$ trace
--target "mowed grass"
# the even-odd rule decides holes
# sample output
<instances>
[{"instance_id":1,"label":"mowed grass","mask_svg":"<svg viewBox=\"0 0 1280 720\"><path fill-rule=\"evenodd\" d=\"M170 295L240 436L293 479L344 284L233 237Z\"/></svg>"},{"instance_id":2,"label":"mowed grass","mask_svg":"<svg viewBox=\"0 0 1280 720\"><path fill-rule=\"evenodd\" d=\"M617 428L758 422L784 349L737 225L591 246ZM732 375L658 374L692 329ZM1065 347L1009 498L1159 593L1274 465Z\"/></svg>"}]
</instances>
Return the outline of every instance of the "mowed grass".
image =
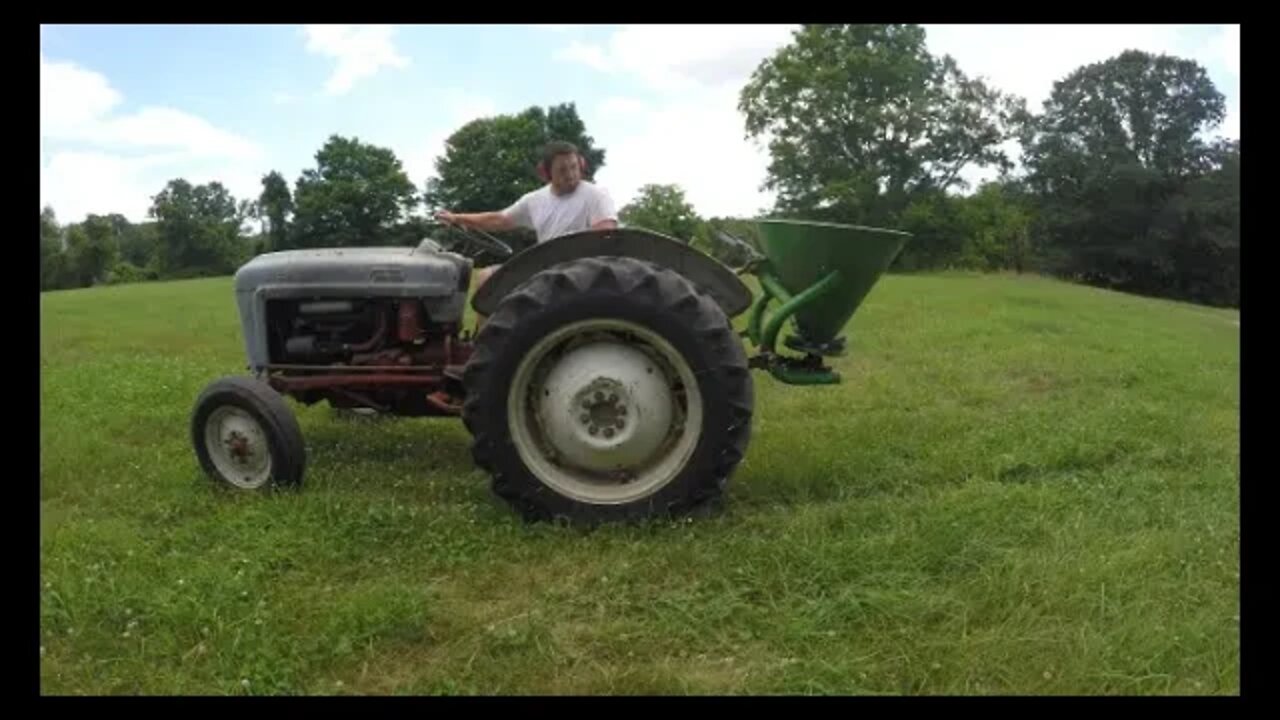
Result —
<instances>
[{"instance_id":1,"label":"mowed grass","mask_svg":"<svg viewBox=\"0 0 1280 720\"><path fill-rule=\"evenodd\" d=\"M246 497L216 490L200 473L188 440L188 414L203 385L219 376L243 373L243 353L229 278L59 292L41 296L41 680L43 693L348 694L1231 694L1239 692L1239 314L1115 294L1034 277L887 276L850 324L851 354L835 363L846 379L841 386L797 389L756 372L756 422L750 451L731 484L726 512L710 519L583 531L523 523L489 495L485 478L471 465L465 428L452 419L357 419L295 404L310 452L307 484L302 492Z\"/></svg>"}]
</instances>

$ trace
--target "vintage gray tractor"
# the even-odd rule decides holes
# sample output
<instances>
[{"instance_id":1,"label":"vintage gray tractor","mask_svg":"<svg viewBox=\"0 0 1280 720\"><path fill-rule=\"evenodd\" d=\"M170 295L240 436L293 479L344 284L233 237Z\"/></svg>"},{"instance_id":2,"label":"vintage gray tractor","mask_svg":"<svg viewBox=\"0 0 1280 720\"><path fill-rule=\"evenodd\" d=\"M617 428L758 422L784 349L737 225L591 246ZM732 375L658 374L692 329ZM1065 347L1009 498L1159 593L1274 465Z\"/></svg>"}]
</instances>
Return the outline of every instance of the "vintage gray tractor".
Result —
<instances>
[{"instance_id":1,"label":"vintage gray tractor","mask_svg":"<svg viewBox=\"0 0 1280 720\"><path fill-rule=\"evenodd\" d=\"M717 503L747 448L753 419L753 368L762 368L787 384L839 382L821 358L845 352L841 330L908 238L904 233L821 223L763 220L751 261L736 271L676 239L640 229L586 231L539 244L517 254L490 235L470 239L507 259L471 299L483 321L473 339L462 326L474 262L429 238L416 247L293 250L260 255L237 270L234 286L250 375L214 380L198 398L191 420L191 437L201 468L218 482L245 491L301 485L307 456L298 423L284 398L404 416L460 416L473 438L472 457L490 476L492 491L528 519L559 519L584 523L682 515ZM730 320L751 309L745 332L759 351L750 359ZM780 331L789 318L796 327L785 343L801 356L785 357L774 348ZM762 291L755 299L739 274L756 274ZM782 305L765 320L765 310L772 300Z\"/></svg>"}]
</instances>

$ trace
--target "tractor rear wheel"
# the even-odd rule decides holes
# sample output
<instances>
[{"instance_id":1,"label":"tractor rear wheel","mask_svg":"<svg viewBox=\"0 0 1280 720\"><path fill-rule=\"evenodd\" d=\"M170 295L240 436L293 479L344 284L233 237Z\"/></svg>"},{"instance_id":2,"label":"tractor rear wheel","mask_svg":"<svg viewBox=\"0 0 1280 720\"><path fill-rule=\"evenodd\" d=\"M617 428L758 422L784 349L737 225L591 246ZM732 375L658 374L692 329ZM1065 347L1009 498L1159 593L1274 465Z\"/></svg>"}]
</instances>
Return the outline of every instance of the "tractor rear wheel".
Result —
<instances>
[{"instance_id":1,"label":"tractor rear wheel","mask_svg":"<svg viewBox=\"0 0 1280 720\"><path fill-rule=\"evenodd\" d=\"M210 383L198 398L191 419L190 432L196 455L204 472L227 488L248 491L277 487L295 487L302 483L306 460L305 447L299 425L283 397L266 383L248 377L225 377Z\"/></svg>"},{"instance_id":2,"label":"tractor rear wheel","mask_svg":"<svg viewBox=\"0 0 1280 720\"><path fill-rule=\"evenodd\" d=\"M557 265L531 277L503 300L481 330L463 377L467 394L462 417L473 438L473 458L491 475L493 492L530 520L564 520L578 524L677 516L716 506L748 443L753 409L753 385L744 349L719 305L680 274L642 260L610 257L582 259Z\"/></svg>"}]
</instances>

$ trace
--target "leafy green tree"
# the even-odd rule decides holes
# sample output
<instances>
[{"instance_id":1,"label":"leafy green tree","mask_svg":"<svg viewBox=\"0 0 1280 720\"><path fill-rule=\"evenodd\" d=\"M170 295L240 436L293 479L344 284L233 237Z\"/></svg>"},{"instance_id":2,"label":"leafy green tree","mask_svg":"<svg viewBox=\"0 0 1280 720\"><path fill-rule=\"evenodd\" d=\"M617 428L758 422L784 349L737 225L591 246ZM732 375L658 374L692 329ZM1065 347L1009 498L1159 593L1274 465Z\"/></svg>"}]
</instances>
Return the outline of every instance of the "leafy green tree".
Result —
<instances>
[{"instance_id":1,"label":"leafy green tree","mask_svg":"<svg viewBox=\"0 0 1280 720\"><path fill-rule=\"evenodd\" d=\"M119 236L121 260L139 268L146 267L153 264L158 254L159 237L157 225L153 221L135 224L130 224L124 228Z\"/></svg>"},{"instance_id":2,"label":"leafy green tree","mask_svg":"<svg viewBox=\"0 0 1280 720\"><path fill-rule=\"evenodd\" d=\"M283 249L289 247L289 219L294 209L292 195L288 183L280 173L273 170L262 178L262 191L258 199L258 209L266 221L267 248L274 250Z\"/></svg>"},{"instance_id":3,"label":"leafy green tree","mask_svg":"<svg viewBox=\"0 0 1280 720\"><path fill-rule=\"evenodd\" d=\"M619 211L619 220L624 225L644 228L687 242L693 240L703 222L678 185L670 184L649 184L640 188L636 198Z\"/></svg>"},{"instance_id":4,"label":"leafy green tree","mask_svg":"<svg viewBox=\"0 0 1280 720\"><path fill-rule=\"evenodd\" d=\"M749 137L768 137L771 156L766 187L777 192L779 211L861 224L894 225L917 197L964 186L960 173L968 166L1008 168L1011 164L1001 145L1015 136L1025 116L1022 101L1004 95L964 75L950 56L936 57L927 51L924 30L916 25L807 25L795 33L792 41L759 66L739 95Z\"/></svg>"},{"instance_id":5,"label":"leafy green tree","mask_svg":"<svg viewBox=\"0 0 1280 720\"><path fill-rule=\"evenodd\" d=\"M170 181L161 192L154 197L150 215L155 218L158 238L158 266L167 276L190 276L231 273L247 253L239 231L243 218L236 200L222 184L217 182L194 186L183 178Z\"/></svg>"},{"instance_id":6,"label":"leafy green tree","mask_svg":"<svg viewBox=\"0 0 1280 720\"><path fill-rule=\"evenodd\" d=\"M74 285L67 256L63 247L63 230L59 225L53 208L47 206L41 210L40 221L40 274L42 290L60 289Z\"/></svg>"},{"instance_id":7,"label":"leafy green tree","mask_svg":"<svg viewBox=\"0 0 1280 720\"><path fill-rule=\"evenodd\" d=\"M964 237L960 251L959 264L965 267L987 271L1011 269L1022 273L1032 265L1032 249L1030 237L1033 209L1012 185L991 181L982 185L974 195L959 200L959 221Z\"/></svg>"},{"instance_id":8,"label":"leafy green tree","mask_svg":"<svg viewBox=\"0 0 1280 720\"><path fill-rule=\"evenodd\" d=\"M415 186L408 178L400 161L390 149L363 143L357 138L345 138L334 134L315 155L317 167L305 170L297 182L293 200L295 204L290 247L376 246L386 244L393 229L407 217L417 203ZM281 206L283 198L273 195L276 205L267 209L269 215Z\"/></svg>"},{"instance_id":9,"label":"leafy green tree","mask_svg":"<svg viewBox=\"0 0 1280 720\"><path fill-rule=\"evenodd\" d=\"M1028 170L1027 183L1037 195L1041 227L1053 258L1052 271L1091 283L1136 292L1164 294L1183 292L1181 277L1201 271L1187 265L1187 258L1210 262L1218 255L1186 251L1187 244L1199 242L1177 223L1204 215L1188 205L1207 197L1201 179L1230 163L1232 145L1208 142L1205 135L1225 117L1224 99L1201 66L1191 60L1130 50L1113 58L1079 68L1056 84L1040 115L1028 126L1024 139L1024 162ZM1217 223L1231 220L1214 212Z\"/></svg>"}]
</instances>

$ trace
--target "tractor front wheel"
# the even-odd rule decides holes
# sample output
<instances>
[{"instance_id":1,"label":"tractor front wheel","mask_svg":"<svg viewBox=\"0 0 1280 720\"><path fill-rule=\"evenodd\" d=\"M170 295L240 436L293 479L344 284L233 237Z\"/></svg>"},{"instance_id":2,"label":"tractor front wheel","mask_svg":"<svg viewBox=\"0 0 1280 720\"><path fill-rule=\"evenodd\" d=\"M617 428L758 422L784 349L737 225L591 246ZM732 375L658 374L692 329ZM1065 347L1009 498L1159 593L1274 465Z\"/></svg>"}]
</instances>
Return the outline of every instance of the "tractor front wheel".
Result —
<instances>
[{"instance_id":1,"label":"tractor front wheel","mask_svg":"<svg viewBox=\"0 0 1280 720\"><path fill-rule=\"evenodd\" d=\"M302 483L306 457L302 434L295 417L282 397L264 382L244 377L227 377L215 381L205 388L196 403L191 419L190 433L196 454L203 471L225 487L245 491L253 491L275 487L295 487Z\"/></svg>"},{"instance_id":2,"label":"tractor front wheel","mask_svg":"<svg viewBox=\"0 0 1280 720\"><path fill-rule=\"evenodd\" d=\"M474 438L473 458L491 474L493 491L530 520L561 519L580 524L682 515L718 502L727 481L744 454L749 439L753 406L753 387L744 349L719 305L678 273L640 260L609 257L570 261L533 276L504 299L482 328L464 375L467 397L462 416Z\"/></svg>"}]
</instances>

